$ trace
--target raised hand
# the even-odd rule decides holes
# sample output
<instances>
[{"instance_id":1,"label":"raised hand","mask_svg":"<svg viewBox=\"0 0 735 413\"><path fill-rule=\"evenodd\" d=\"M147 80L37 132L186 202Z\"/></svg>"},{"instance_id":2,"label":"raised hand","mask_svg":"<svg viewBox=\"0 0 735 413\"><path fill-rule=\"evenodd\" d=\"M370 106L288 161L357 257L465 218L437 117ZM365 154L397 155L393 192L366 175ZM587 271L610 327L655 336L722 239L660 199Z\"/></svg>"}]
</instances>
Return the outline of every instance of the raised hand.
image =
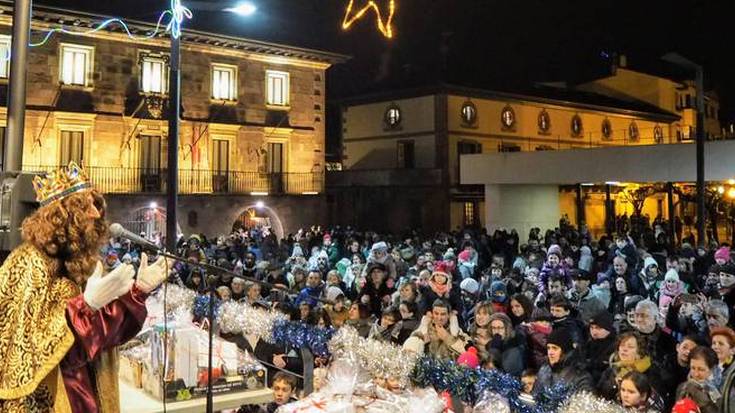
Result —
<instances>
[{"instance_id":1,"label":"raised hand","mask_svg":"<svg viewBox=\"0 0 735 413\"><path fill-rule=\"evenodd\" d=\"M93 274L87 281L86 287L83 295L86 303L95 310L100 309L120 296L126 293L131 289L134 282L135 271L132 265L128 264L121 264L109 273L103 276L103 268L102 263L98 261Z\"/></svg>"}]
</instances>

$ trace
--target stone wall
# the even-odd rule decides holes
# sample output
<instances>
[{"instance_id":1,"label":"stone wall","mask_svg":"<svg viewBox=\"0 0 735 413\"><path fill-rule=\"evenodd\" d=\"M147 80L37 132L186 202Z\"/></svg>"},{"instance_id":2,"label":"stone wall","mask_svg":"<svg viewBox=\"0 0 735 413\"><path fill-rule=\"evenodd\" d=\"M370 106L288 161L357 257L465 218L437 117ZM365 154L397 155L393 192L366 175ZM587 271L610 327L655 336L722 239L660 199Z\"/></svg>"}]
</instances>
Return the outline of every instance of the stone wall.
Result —
<instances>
[{"instance_id":1,"label":"stone wall","mask_svg":"<svg viewBox=\"0 0 735 413\"><path fill-rule=\"evenodd\" d=\"M262 214L269 217L276 233L280 237L296 232L300 228L307 228L313 225L326 225L325 196L302 196L262 197L223 195L199 196L181 195L178 200L177 219L181 231L187 236L196 233L202 233L208 237L229 233L234 223L240 215L259 201L263 202ZM153 201L159 206L165 207L166 201L164 196L137 195L106 195L110 215L106 218L111 222L127 223L135 219L136 212L150 207ZM195 212L195 219L190 215ZM160 208L164 213L166 208Z\"/></svg>"}]
</instances>

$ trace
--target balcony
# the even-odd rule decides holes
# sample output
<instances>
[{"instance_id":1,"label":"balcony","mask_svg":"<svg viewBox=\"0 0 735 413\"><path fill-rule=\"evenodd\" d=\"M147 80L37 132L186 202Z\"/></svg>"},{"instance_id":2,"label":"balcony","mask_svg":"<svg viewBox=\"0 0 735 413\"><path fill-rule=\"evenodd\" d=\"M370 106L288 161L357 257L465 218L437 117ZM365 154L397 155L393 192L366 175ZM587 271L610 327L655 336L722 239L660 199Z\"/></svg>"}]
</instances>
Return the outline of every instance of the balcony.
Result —
<instances>
[{"instance_id":1,"label":"balcony","mask_svg":"<svg viewBox=\"0 0 735 413\"><path fill-rule=\"evenodd\" d=\"M222 171L191 169L180 169L178 175L179 194L241 194L296 195L322 193L324 185L324 173L266 173L235 171ZM167 169L100 167L84 167L86 172L97 189L104 193L113 194L156 193L165 193L167 185ZM23 165L23 170L30 172L48 172L58 170L58 166Z\"/></svg>"}]
</instances>

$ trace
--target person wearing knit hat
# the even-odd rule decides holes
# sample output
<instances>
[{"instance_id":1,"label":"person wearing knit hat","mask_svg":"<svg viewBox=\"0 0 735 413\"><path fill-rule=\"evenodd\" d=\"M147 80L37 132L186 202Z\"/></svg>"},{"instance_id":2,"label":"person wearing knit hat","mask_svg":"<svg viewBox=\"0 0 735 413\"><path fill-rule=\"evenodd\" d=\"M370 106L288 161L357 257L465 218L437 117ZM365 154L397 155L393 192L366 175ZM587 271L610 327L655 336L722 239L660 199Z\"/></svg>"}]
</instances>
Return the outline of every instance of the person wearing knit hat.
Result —
<instances>
[{"instance_id":1,"label":"person wearing knit hat","mask_svg":"<svg viewBox=\"0 0 735 413\"><path fill-rule=\"evenodd\" d=\"M555 255L559 258L561 259L562 257L562 251L561 247L557 244L553 244L548 248L547 252L547 256L550 255Z\"/></svg>"},{"instance_id":2,"label":"person wearing knit hat","mask_svg":"<svg viewBox=\"0 0 735 413\"><path fill-rule=\"evenodd\" d=\"M491 282L491 287L490 289L492 305L495 312L507 313L507 288L506 284L502 281L498 281Z\"/></svg>"},{"instance_id":3,"label":"person wearing knit hat","mask_svg":"<svg viewBox=\"0 0 735 413\"><path fill-rule=\"evenodd\" d=\"M718 249L717 249L714 255L715 262L719 265L723 265L728 262L731 261L731 252L729 247L725 246Z\"/></svg>"},{"instance_id":4,"label":"person wearing knit hat","mask_svg":"<svg viewBox=\"0 0 735 413\"><path fill-rule=\"evenodd\" d=\"M329 302L324 306L329 316L333 326L336 328L340 327L346 322L349 317L349 309L345 305L345 296L343 292L339 287L332 286L327 288L325 297Z\"/></svg>"},{"instance_id":5,"label":"person wearing knit hat","mask_svg":"<svg viewBox=\"0 0 735 413\"><path fill-rule=\"evenodd\" d=\"M553 329L547 340L547 356L546 361L539 370L536 382L533 390L534 396L538 396L545 390L553 387L558 384L563 383L568 386L569 394L573 394L580 391L591 391L593 387L592 383L592 379L589 373L575 361L574 353L573 338L567 329Z\"/></svg>"},{"instance_id":6,"label":"person wearing knit hat","mask_svg":"<svg viewBox=\"0 0 735 413\"><path fill-rule=\"evenodd\" d=\"M445 261L456 260L456 258L457 258L453 249L454 248L448 248L444 254L443 255L443 260Z\"/></svg>"},{"instance_id":7,"label":"person wearing knit hat","mask_svg":"<svg viewBox=\"0 0 735 413\"><path fill-rule=\"evenodd\" d=\"M474 297L479 290L479 284L474 278L468 278L463 280L460 284L460 289L464 292Z\"/></svg>"},{"instance_id":8,"label":"person wearing knit hat","mask_svg":"<svg viewBox=\"0 0 735 413\"><path fill-rule=\"evenodd\" d=\"M538 284L539 293L547 294L548 290L548 284L550 279L553 275L563 280L563 284L568 288L571 288L572 284L572 279L569 273L569 269L563 261L561 246L554 244L549 247L547 254L547 257L540 272Z\"/></svg>"},{"instance_id":9,"label":"person wearing knit hat","mask_svg":"<svg viewBox=\"0 0 735 413\"><path fill-rule=\"evenodd\" d=\"M435 263L432 273L427 282L427 285L421 288L421 296L422 298L420 308L427 309L431 308L435 300L440 299L446 300L450 303L452 310L458 313L462 310L462 300L460 290L452 288L452 277L447 268L446 263L441 260Z\"/></svg>"},{"instance_id":10,"label":"person wearing knit hat","mask_svg":"<svg viewBox=\"0 0 735 413\"><path fill-rule=\"evenodd\" d=\"M495 313L490 316L490 321L488 325L492 338L487 347L491 350L496 350L499 356L495 367L505 372L514 376L519 376L525 368L526 338L522 335L516 335L511 319L505 314L501 313Z\"/></svg>"},{"instance_id":11,"label":"person wearing knit hat","mask_svg":"<svg viewBox=\"0 0 735 413\"><path fill-rule=\"evenodd\" d=\"M701 413L699 407L696 402L695 403L691 398L687 397L677 401L672 408L671 413Z\"/></svg>"},{"instance_id":12,"label":"person wearing knit hat","mask_svg":"<svg viewBox=\"0 0 735 413\"><path fill-rule=\"evenodd\" d=\"M478 354L478 349L471 345L468 349L457 358L457 364L465 366L474 369L478 368L480 364L480 360Z\"/></svg>"},{"instance_id":13,"label":"person wearing knit hat","mask_svg":"<svg viewBox=\"0 0 735 413\"><path fill-rule=\"evenodd\" d=\"M582 353L584 357L588 370L591 374L595 383L598 382L602 374L609 366L610 357L615 350L616 338L616 332L612 315L607 311L603 310L592 317L589 321L589 333L590 339L584 347Z\"/></svg>"},{"instance_id":14,"label":"person wearing knit hat","mask_svg":"<svg viewBox=\"0 0 735 413\"><path fill-rule=\"evenodd\" d=\"M659 290L659 298L658 302L661 319L666 319L671 302L678 296L686 292L685 289L684 283L680 281L678 273L676 269L671 269L666 272L664 280Z\"/></svg>"}]
</instances>

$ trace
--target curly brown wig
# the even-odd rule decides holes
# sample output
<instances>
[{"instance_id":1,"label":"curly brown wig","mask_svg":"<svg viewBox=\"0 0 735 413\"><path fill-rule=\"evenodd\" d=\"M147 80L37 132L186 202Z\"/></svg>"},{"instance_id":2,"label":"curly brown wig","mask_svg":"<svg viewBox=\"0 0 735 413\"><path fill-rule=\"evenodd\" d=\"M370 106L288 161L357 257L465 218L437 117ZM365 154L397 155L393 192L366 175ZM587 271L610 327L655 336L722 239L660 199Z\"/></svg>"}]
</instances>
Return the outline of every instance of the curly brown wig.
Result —
<instances>
[{"instance_id":1,"label":"curly brown wig","mask_svg":"<svg viewBox=\"0 0 735 413\"><path fill-rule=\"evenodd\" d=\"M82 285L91 274L100 256L100 249L109 237L105 214L106 204L101 194L95 190L77 192L76 193L42 207L37 210L23 221L21 232L24 240L57 261L59 275L67 277ZM89 216L90 208L93 204L100 212L100 218L94 219Z\"/></svg>"}]
</instances>

